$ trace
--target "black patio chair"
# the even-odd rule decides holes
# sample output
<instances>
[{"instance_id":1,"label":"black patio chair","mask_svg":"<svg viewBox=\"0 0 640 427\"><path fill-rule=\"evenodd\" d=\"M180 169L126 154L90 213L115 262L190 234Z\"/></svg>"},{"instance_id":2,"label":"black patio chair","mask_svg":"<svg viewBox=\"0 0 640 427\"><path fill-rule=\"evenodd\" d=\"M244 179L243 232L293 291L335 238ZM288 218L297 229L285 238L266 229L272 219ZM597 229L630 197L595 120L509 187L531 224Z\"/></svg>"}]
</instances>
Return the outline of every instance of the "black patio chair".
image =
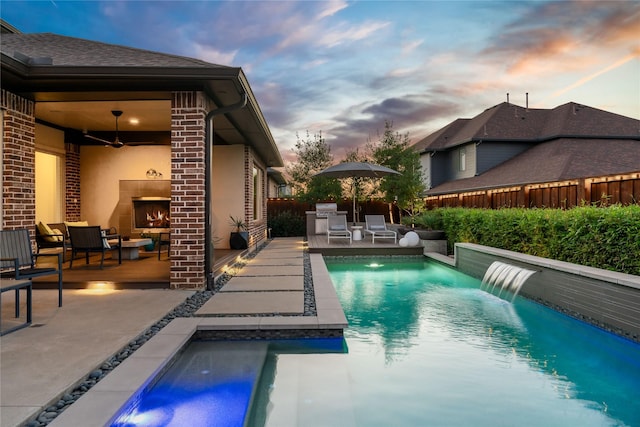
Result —
<instances>
[{"instance_id":1,"label":"black patio chair","mask_svg":"<svg viewBox=\"0 0 640 427\"><path fill-rule=\"evenodd\" d=\"M56 274L58 275L59 302L59 307L62 307L62 291L63 287L62 274L62 257L60 253L50 254L34 254L29 233L27 229L18 229L14 230L0 230L0 277L5 278L13 278L17 280L26 279ZM37 257L57 257L57 269L52 267L37 267L36 264Z\"/></svg>"},{"instance_id":2,"label":"black patio chair","mask_svg":"<svg viewBox=\"0 0 640 427\"><path fill-rule=\"evenodd\" d=\"M52 248L62 248L62 252L63 262L67 261L66 260L66 256L67 244L66 235L61 232L60 230L60 234L55 233L45 234L42 233L40 227L36 224L35 229L36 253L39 254L41 249Z\"/></svg>"},{"instance_id":3,"label":"black patio chair","mask_svg":"<svg viewBox=\"0 0 640 427\"><path fill-rule=\"evenodd\" d=\"M89 253L101 253L101 258L100 269L103 269L104 263L104 257L106 252L116 249L118 250L118 264L122 264L122 247L120 235L108 235L102 232L100 226L82 226L78 227L70 226L67 229L70 237L72 254L71 256L69 268L72 269L74 259L78 253L85 252L86 264L89 264ZM117 242L113 241L117 239Z\"/></svg>"},{"instance_id":4,"label":"black patio chair","mask_svg":"<svg viewBox=\"0 0 640 427\"><path fill-rule=\"evenodd\" d=\"M160 232L159 234L158 247L158 260L160 260L161 248L163 245L167 246L167 252L169 258L170 256L170 245L171 247L170 233L168 232Z\"/></svg>"}]
</instances>

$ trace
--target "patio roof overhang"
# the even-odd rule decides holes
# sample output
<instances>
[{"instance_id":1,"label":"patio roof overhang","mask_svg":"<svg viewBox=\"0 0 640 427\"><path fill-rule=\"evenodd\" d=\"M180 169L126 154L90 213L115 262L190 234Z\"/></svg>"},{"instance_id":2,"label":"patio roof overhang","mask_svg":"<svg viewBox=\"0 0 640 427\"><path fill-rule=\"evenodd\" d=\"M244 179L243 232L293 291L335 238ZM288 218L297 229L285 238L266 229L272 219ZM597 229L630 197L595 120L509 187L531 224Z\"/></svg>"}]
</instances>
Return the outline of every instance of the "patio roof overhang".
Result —
<instances>
[{"instance_id":1,"label":"patio roof overhang","mask_svg":"<svg viewBox=\"0 0 640 427\"><path fill-rule=\"evenodd\" d=\"M283 161L264 117L241 68L217 66L205 67L60 66L46 65L46 58L35 58L28 63L2 53L2 87L25 98L35 100L41 111L37 110L36 118L60 127L82 131L82 126L69 113L59 119L45 111L49 104L59 110L66 104L78 104L83 103L83 107L76 105L75 111L86 110L87 103L105 102L100 113L104 118L103 128L91 130L110 130L113 126L113 118L110 113L109 101L119 109L131 112L136 112L136 103L154 101L167 101L171 99L171 93L177 91L204 91L218 109L237 103L246 93L247 97L246 107L216 117L214 127L214 144L240 144L252 146L268 166L277 167L283 166ZM156 128L138 129L142 131L170 131L170 109L166 110L165 129Z\"/></svg>"}]
</instances>

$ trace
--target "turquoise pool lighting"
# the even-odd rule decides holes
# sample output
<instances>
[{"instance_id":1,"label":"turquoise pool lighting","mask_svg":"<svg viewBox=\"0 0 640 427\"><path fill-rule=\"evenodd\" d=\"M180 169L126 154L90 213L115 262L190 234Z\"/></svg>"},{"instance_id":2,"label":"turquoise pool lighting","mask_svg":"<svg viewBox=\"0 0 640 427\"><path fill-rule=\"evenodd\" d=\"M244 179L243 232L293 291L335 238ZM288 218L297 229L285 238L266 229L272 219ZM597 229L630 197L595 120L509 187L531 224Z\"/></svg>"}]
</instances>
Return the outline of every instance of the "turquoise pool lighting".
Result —
<instances>
[{"instance_id":1,"label":"turquoise pool lighting","mask_svg":"<svg viewBox=\"0 0 640 427\"><path fill-rule=\"evenodd\" d=\"M640 426L640 407L636 400L640 385L640 346L522 298L516 298L513 304L480 290L480 281L433 262L385 262L385 267L373 270L366 266L377 260L351 260L327 259L326 263L350 324L344 335L350 352L344 357L348 367L355 426L496 426Z\"/></svg>"},{"instance_id":2,"label":"turquoise pool lighting","mask_svg":"<svg viewBox=\"0 0 640 427\"><path fill-rule=\"evenodd\" d=\"M496 426L553 427L640 426L640 405L636 404L640 383L640 346L521 297L502 299L482 289L480 281L431 260L385 258L327 258L326 263L349 323L344 339L311 339L303 340L192 342L176 362L161 378L122 413L112 427L156 426L349 427Z\"/></svg>"}]
</instances>

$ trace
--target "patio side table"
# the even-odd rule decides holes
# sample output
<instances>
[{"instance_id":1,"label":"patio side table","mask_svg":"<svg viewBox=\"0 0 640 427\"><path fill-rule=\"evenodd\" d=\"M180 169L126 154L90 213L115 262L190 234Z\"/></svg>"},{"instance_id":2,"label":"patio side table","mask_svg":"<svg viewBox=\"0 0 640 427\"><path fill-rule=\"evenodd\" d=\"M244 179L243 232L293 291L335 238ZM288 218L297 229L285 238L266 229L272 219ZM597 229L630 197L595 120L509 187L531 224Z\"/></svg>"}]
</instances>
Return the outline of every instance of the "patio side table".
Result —
<instances>
[{"instance_id":1,"label":"patio side table","mask_svg":"<svg viewBox=\"0 0 640 427\"><path fill-rule=\"evenodd\" d=\"M362 231L363 227L364 226L353 226L351 227L352 231L352 239L355 241L359 241L363 239Z\"/></svg>"},{"instance_id":2,"label":"patio side table","mask_svg":"<svg viewBox=\"0 0 640 427\"><path fill-rule=\"evenodd\" d=\"M26 321L23 323L3 331L0 328L0 336L4 335L19 329L29 326L32 321L32 282L28 279L0 279L0 300L1 298L1 294L7 291L15 290L15 317L20 318L20 289L26 289L26 307L27 311L26 316ZM0 313L0 321L1 319L1 311ZM0 311L1 309L1 302L0 304Z\"/></svg>"}]
</instances>

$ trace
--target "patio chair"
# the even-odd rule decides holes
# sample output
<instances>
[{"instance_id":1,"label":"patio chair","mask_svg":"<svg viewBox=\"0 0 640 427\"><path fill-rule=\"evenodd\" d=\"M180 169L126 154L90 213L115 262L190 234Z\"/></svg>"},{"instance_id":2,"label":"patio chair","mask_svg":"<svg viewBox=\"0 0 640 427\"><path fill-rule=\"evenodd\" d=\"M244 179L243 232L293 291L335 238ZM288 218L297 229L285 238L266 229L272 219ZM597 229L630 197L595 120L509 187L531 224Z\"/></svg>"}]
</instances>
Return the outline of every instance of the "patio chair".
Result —
<instances>
[{"instance_id":1,"label":"patio chair","mask_svg":"<svg viewBox=\"0 0 640 427\"><path fill-rule=\"evenodd\" d=\"M375 243L375 238L382 239L393 239L395 244L397 240L397 234L395 231L387 229L384 215L365 215L365 234L371 234L372 238L372 243Z\"/></svg>"},{"instance_id":2,"label":"patio chair","mask_svg":"<svg viewBox=\"0 0 640 427\"><path fill-rule=\"evenodd\" d=\"M107 251L118 249L118 264L122 264L122 247L120 235L108 235L102 232L100 226L82 226L78 227L70 226L67 229L70 237L72 253L69 268L72 269L73 262L78 252L85 252L86 264L89 264L89 253L101 253L101 258L100 269L103 269L104 261L104 256Z\"/></svg>"},{"instance_id":3,"label":"patio chair","mask_svg":"<svg viewBox=\"0 0 640 427\"><path fill-rule=\"evenodd\" d=\"M48 225L41 222L36 225L35 230L36 252L38 255L41 249L56 248L62 248L62 262L66 262L66 254L67 246L66 235L59 229L54 229L49 225Z\"/></svg>"},{"instance_id":4,"label":"patio chair","mask_svg":"<svg viewBox=\"0 0 640 427\"><path fill-rule=\"evenodd\" d=\"M158 260L160 260L161 250L161 249L163 245L167 246L167 250L168 258L170 255L170 245L171 247L170 233L168 232L160 232L159 234L158 247Z\"/></svg>"},{"instance_id":5,"label":"patio chair","mask_svg":"<svg viewBox=\"0 0 640 427\"><path fill-rule=\"evenodd\" d=\"M327 215L327 242L330 243L330 239L334 238L345 238L349 239L350 245L352 241L352 232L348 229L346 215Z\"/></svg>"},{"instance_id":6,"label":"patio chair","mask_svg":"<svg viewBox=\"0 0 640 427\"><path fill-rule=\"evenodd\" d=\"M11 278L19 280L57 274L58 275L59 303L60 308L62 305L62 257L60 253L40 254L34 254L28 230L26 229L18 229L14 230L0 230L0 277L5 278ZM57 257L57 269L52 267L36 267L36 258L45 256Z\"/></svg>"}]
</instances>

